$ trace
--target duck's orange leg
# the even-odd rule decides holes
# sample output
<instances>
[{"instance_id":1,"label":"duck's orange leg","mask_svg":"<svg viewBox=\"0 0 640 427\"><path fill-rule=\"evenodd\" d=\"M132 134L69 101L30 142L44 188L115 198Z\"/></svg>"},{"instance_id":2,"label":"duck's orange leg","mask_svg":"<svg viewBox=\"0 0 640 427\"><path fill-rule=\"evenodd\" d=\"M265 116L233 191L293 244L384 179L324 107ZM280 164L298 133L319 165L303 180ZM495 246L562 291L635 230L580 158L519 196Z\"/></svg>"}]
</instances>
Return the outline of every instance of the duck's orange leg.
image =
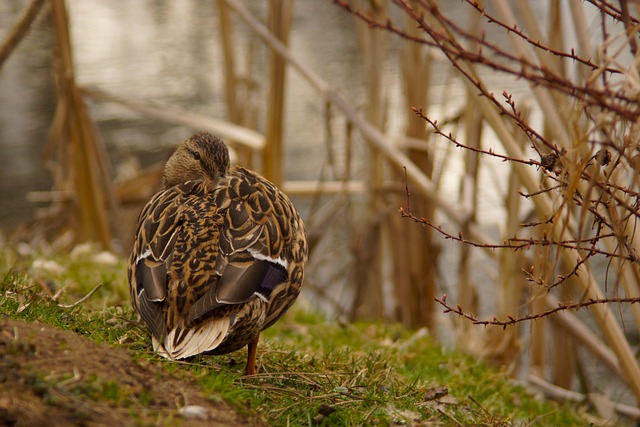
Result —
<instances>
[{"instance_id":1,"label":"duck's orange leg","mask_svg":"<svg viewBox=\"0 0 640 427\"><path fill-rule=\"evenodd\" d=\"M255 375L255 369L257 350L258 343L259 339L259 335L257 335L254 340L251 341L248 345L248 353L247 362L245 370L245 375Z\"/></svg>"}]
</instances>

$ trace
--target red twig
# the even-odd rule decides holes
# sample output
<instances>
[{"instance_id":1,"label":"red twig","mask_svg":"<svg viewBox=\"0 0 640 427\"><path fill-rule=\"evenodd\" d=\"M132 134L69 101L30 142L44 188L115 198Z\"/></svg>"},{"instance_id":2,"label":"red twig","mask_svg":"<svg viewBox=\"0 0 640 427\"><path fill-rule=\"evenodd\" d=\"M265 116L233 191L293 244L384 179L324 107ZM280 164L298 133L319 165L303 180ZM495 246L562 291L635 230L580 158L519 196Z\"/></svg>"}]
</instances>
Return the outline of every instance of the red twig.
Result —
<instances>
[{"instance_id":1,"label":"red twig","mask_svg":"<svg viewBox=\"0 0 640 427\"><path fill-rule=\"evenodd\" d=\"M470 245L475 247L489 249L503 249L524 250L529 249L535 246L552 246L585 252L590 255L598 254L607 257L612 257L621 258L630 261L636 261L635 255L625 255L600 249L596 247L596 243L605 238L617 237L612 233L593 237L585 239L571 240L563 240L561 241L549 239L545 237L541 239L512 237L514 238L505 239L502 244L479 242L467 239L459 232L455 235L444 230L441 225L436 226L425 218L416 216L407 211L401 206L399 210L402 217L410 219L417 223L425 225L433 229L442 235L447 240L451 240Z\"/></svg>"},{"instance_id":2,"label":"red twig","mask_svg":"<svg viewBox=\"0 0 640 427\"><path fill-rule=\"evenodd\" d=\"M635 98L626 96L624 91L613 91L607 86L600 88L593 85L578 85L550 69L509 53L495 44L490 43L484 36L478 37L469 33L441 13L437 4L431 1L417 0L422 8L414 8L407 0L393 0L397 5L410 16L430 38L412 36L389 20L381 22L354 8L345 0L332 0L338 5L365 22L371 27L389 31L405 39L438 48L450 60L451 64L479 89L482 95L489 95L488 91L482 86L480 82L460 67L459 60L478 64L527 80L535 86L542 86L557 91L591 106L595 106L609 110L629 120L635 120L640 117ZM473 41L503 60L495 60L481 50L474 52L464 48L447 29L468 40ZM602 66L580 57L572 51L562 56L572 59L601 72L620 73L618 69ZM535 46L539 45L516 28L510 27L491 16L490 22L508 29L508 31L523 37ZM436 29L424 20L424 10L426 10L431 18L437 20L445 29ZM545 47L546 51L560 53L549 47Z\"/></svg>"},{"instance_id":3,"label":"red twig","mask_svg":"<svg viewBox=\"0 0 640 427\"><path fill-rule=\"evenodd\" d=\"M433 120L426 116L421 108L412 108L413 111L421 118L431 125L435 134L442 136L454 144L457 148L461 148L475 152L479 154L484 154L506 161L520 163L532 166L540 166L541 163L532 159L526 160L520 159L497 153L490 148L486 150L476 147L469 146L461 143L456 139L455 139L451 133L446 133L440 128L437 120Z\"/></svg>"},{"instance_id":4,"label":"red twig","mask_svg":"<svg viewBox=\"0 0 640 427\"><path fill-rule=\"evenodd\" d=\"M564 60L578 63L591 73L590 80L583 82L570 73L548 68L535 60L526 59L503 48L501 44L487 39L486 33L474 34L458 24L459 20L444 15L434 0L392 0L423 32L416 37L390 19L378 20L355 8L346 0L333 0L341 7L373 28L390 32L406 40L436 48L477 92L488 100L505 119L522 130L540 159L517 158L488 149L465 145L436 120L429 117L418 107L413 111L428 124L435 133L458 148L505 161L535 167L541 171L542 190L520 195L527 197L551 197L554 201L553 212L546 212L547 219L521 225L531 227L561 221L560 227L575 227L568 219L577 219L579 237L591 225L588 237L570 240L558 240L546 237L512 237L500 243L478 242L467 239L461 232L451 233L412 212L409 189L405 175L406 207L400 209L401 215L436 231L446 239L485 249L527 250L534 247L549 246L557 251L568 250L576 254L575 264L564 267L569 273L561 274L555 271L555 280L549 285L526 271L527 279L550 290L579 274L579 270L594 256L634 263L640 262L632 243L635 224L640 218L640 180L636 176L640 167L636 137L627 132L640 118L640 109L635 90L630 90L622 79L608 78L614 74L625 77L627 72L606 51L612 32L606 26L616 26L616 30L627 32L627 43L634 56L640 49L637 41L639 20L632 15L627 0L620 0L620 8L607 0L586 0L597 8L601 18L602 54L596 58L584 58L572 50L560 50L528 36L522 28L507 25L473 0L464 1L492 25L518 37L534 50L541 50ZM556 143L531 126L511 95L504 90L501 98L490 92L477 72L482 67L524 80L533 87L540 86L576 105L575 116L568 125L580 127L583 120L591 125L587 134L576 138L575 144L590 144L583 150L560 149ZM506 326L527 320L533 320L564 310L577 309L596 304L640 302L640 298L607 298L564 304L545 312L506 320L481 320L464 312L460 306L454 307L447 305L446 296L437 300L449 312L453 312L478 324ZM612 250L600 242L615 242ZM470 51L467 42L477 47ZM577 134L570 130L572 137Z\"/></svg>"},{"instance_id":5,"label":"red twig","mask_svg":"<svg viewBox=\"0 0 640 427\"><path fill-rule=\"evenodd\" d=\"M511 315L507 315L507 320L500 320L495 317L491 320L482 320L475 316L465 312L459 304L454 307L446 302L447 296L445 293L441 298L434 298L434 300L444 307L444 313L453 313L465 318L477 325L489 325L502 326L504 330L508 326L526 321L530 321L543 318L562 311L582 309L596 304L627 303L640 303L640 297L619 297L595 299L590 299L570 304L558 303L557 307L539 313L516 317Z\"/></svg>"}]
</instances>

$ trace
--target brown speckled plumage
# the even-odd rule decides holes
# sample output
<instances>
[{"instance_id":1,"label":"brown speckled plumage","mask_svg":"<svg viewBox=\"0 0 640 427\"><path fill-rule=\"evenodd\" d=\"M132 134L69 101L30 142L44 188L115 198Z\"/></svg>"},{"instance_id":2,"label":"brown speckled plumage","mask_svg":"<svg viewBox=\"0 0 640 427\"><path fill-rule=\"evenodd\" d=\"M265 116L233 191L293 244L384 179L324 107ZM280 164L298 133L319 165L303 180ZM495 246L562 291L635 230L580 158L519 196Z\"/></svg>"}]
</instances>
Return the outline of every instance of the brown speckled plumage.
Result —
<instances>
[{"instance_id":1,"label":"brown speckled plumage","mask_svg":"<svg viewBox=\"0 0 640 427\"><path fill-rule=\"evenodd\" d=\"M255 349L259 333L274 323L295 301L300 291L307 257L307 247L302 220L287 196L259 174L241 167L230 168L227 148L221 140L206 133L198 133L180 145L165 167L163 179L164 189L151 199L139 216L136 237L129 265L129 279L133 305L151 331L155 350L165 357L180 359L202 353L221 354L250 345L246 373L254 373Z\"/></svg>"}]
</instances>

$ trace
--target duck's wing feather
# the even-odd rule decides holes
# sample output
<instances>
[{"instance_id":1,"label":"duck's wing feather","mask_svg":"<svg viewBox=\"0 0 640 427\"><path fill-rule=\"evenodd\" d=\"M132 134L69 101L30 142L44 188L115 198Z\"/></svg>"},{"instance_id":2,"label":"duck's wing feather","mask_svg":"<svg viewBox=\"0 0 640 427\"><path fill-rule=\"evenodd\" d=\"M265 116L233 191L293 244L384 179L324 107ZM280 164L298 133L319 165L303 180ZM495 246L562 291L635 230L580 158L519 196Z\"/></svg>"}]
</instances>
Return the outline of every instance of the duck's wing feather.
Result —
<instances>
[{"instance_id":1,"label":"duck's wing feather","mask_svg":"<svg viewBox=\"0 0 640 427\"><path fill-rule=\"evenodd\" d=\"M179 230L180 218L180 213L186 196L193 191L198 181L190 182L171 188L155 195L145 207L138 218L137 233L130 262L130 267L133 271L131 278L131 290L133 301L141 317L151 330L153 335L161 340L167 335L167 327L161 304L167 296L167 274L173 258L173 250Z\"/></svg>"},{"instance_id":2,"label":"duck's wing feather","mask_svg":"<svg viewBox=\"0 0 640 427\"><path fill-rule=\"evenodd\" d=\"M215 270L220 277L217 286L212 288L190 308L190 316L192 320L199 318L223 305L243 303L257 297L267 302L272 290L279 284L286 281L288 277L287 269L288 263L284 252L285 242L290 239L290 218L277 214L283 210L279 204L289 203L275 186L254 173L242 168L236 168L229 179L229 184L220 190L225 194L216 198L226 200L219 242L219 255L216 261Z\"/></svg>"}]
</instances>

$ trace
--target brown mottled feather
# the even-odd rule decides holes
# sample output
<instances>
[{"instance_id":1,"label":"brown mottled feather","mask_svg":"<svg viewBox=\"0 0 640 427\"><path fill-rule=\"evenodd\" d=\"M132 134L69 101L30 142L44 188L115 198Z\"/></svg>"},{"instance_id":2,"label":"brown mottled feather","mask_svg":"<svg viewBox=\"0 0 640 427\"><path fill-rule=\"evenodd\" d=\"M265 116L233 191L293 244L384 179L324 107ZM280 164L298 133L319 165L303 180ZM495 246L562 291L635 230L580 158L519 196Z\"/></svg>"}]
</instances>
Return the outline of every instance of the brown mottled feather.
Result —
<instances>
[{"instance_id":1,"label":"brown mottled feather","mask_svg":"<svg viewBox=\"0 0 640 427\"><path fill-rule=\"evenodd\" d=\"M200 132L180 145L165 167L164 182L166 189L155 195L143 209L138 220L136 239L130 260L129 275L133 305L152 332L155 349L165 357L182 358L203 352L219 354L236 350L255 340L260 332L274 323L293 303L300 292L307 255L307 247L302 220L287 196L259 174L240 167L228 169L228 154L222 140Z\"/></svg>"}]
</instances>

